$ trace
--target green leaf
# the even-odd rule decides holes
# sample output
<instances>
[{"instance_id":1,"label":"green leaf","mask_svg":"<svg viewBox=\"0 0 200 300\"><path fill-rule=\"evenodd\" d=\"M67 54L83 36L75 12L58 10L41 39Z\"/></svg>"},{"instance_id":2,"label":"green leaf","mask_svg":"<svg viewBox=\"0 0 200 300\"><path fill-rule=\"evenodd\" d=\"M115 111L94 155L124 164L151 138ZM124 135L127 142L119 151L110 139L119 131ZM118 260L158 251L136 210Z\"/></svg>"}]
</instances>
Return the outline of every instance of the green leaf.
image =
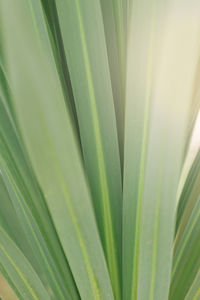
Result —
<instances>
[{"instance_id":1,"label":"green leaf","mask_svg":"<svg viewBox=\"0 0 200 300\"><path fill-rule=\"evenodd\" d=\"M3 181L2 174L0 176L0 197L1 201L0 220L0 225L6 232L19 248L30 262L37 269L35 260L31 248L30 248L25 235L18 219L7 190Z\"/></svg>"},{"instance_id":2,"label":"green leaf","mask_svg":"<svg viewBox=\"0 0 200 300\"><path fill-rule=\"evenodd\" d=\"M122 198L121 175L119 153L112 89L108 65L106 44L101 9L99 1L87 0L83 2L79 0L71 1L64 1L56 0L56 2L61 29L72 85L76 106L84 158L85 166L91 188L97 219L107 261L114 293L116 298L120 299L121 257L121 212Z\"/></svg>"},{"instance_id":3,"label":"green leaf","mask_svg":"<svg viewBox=\"0 0 200 300\"><path fill-rule=\"evenodd\" d=\"M47 292L33 269L20 250L16 246L13 241L12 241L0 226L0 263L6 271L7 274L15 284L15 288L16 287L22 299L39 300L43 299L46 300L51 300Z\"/></svg>"},{"instance_id":4,"label":"green leaf","mask_svg":"<svg viewBox=\"0 0 200 300\"><path fill-rule=\"evenodd\" d=\"M17 187L15 182L5 164L0 157L0 162L3 166L2 170L3 176L4 181L15 209L24 231L32 249L39 266L41 267L41 271L44 272L44 275L47 279L49 286L53 293L52 298L55 299L65 299L69 297L72 297L69 293L65 288L65 281L63 281L49 252L45 242L43 238L39 228L33 217L31 212Z\"/></svg>"},{"instance_id":5,"label":"green leaf","mask_svg":"<svg viewBox=\"0 0 200 300\"><path fill-rule=\"evenodd\" d=\"M190 217L200 193L200 188L199 184L200 176L200 151L198 151L198 152L193 163L191 167L185 183L180 197L178 209L177 213L176 230L176 234L175 238L174 247L176 249L181 237Z\"/></svg>"},{"instance_id":6,"label":"green leaf","mask_svg":"<svg viewBox=\"0 0 200 300\"><path fill-rule=\"evenodd\" d=\"M50 253L57 265L57 267L64 278L71 295L75 298L77 297L77 291L69 267L63 254L62 249L51 220L46 204L30 167L25 154L22 143L14 125L14 122L5 109L3 104L0 99L0 114L1 118L0 127L0 141L1 149L0 158L4 165L4 168L8 170L12 175L13 180L16 184L26 203L24 203L31 212L32 216L40 229L40 233L48 248ZM18 213L19 220L23 223L23 219ZM24 252L29 257L30 249ZM23 246L23 237L19 244ZM18 236L17 240L20 240L21 235ZM28 228L25 224L26 231ZM31 237L28 233L28 238ZM34 251L35 256L37 251ZM8 215L4 216L8 218ZM41 266L40 262L38 266ZM41 269L40 269L39 273L41 273ZM49 274L48 270L47 274Z\"/></svg>"},{"instance_id":7,"label":"green leaf","mask_svg":"<svg viewBox=\"0 0 200 300\"><path fill-rule=\"evenodd\" d=\"M200 298L200 272L199 270L188 292L185 298L183 299L188 300L199 300Z\"/></svg>"},{"instance_id":8,"label":"green leaf","mask_svg":"<svg viewBox=\"0 0 200 300\"><path fill-rule=\"evenodd\" d=\"M129 35L127 66L126 104L125 135L124 181L123 223L123 283L124 299L137 299L138 271L139 238L141 226L141 201L143 194L146 157L148 132L149 122L149 118L152 100L151 95L152 78L154 73L154 65L156 54L155 50L159 43L159 37L158 33L155 29L158 23L161 28L160 19L164 14L160 12L162 2L157 9L155 1L139 1L129 2L131 11L131 18L132 22L130 26Z\"/></svg>"},{"instance_id":9,"label":"green leaf","mask_svg":"<svg viewBox=\"0 0 200 300\"><path fill-rule=\"evenodd\" d=\"M175 1L171 8L168 1L140 1L132 1L132 21L130 29L130 37L128 53L128 57L125 139L124 197L123 224L123 257L124 299L140 300L147 299L154 300L167 299L169 289L172 258L172 248L176 208L176 196L179 178L182 167L183 156L187 131L188 112L191 104L192 85L195 75L196 64L199 50L197 46L199 22L197 17L198 5L194 6L194 17L191 25L187 20L187 10L183 6L177 23L177 14L181 6L179 1Z\"/></svg>"},{"instance_id":10,"label":"green leaf","mask_svg":"<svg viewBox=\"0 0 200 300\"><path fill-rule=\"evenodd\" d=\"M32 265L33 266L34 264L34 269L35 271L39 269L36 261L32 252L32 249L30 248L25 235L21 227L18 219L11 202L7 191L2 178L2 175L0 175L0 197L1 201L0 220L0 227L2 227L8 235ZM15 285L15 282L13 282L3 267L1 263L0 262L0 267L1 271L0 271L13 289L17 295L19 299L22 299ZM41 270L40 268L39 278L41 278Z\"/></svg>"},{"instance_id":11,"label":"green leaf","mask_svg":"<svg viewBox=\"0 0 200 300\"><path fill-rule=\"evenodd\" d=\"M9 80L13 92L12 99L24 141L34 170L43 192L59 237L67 258L82 299L113 299L112 291L105 261L95 221L89 193L80 157L80 153L66 106L53 57L47 50L40 36L40 32L33 27L34 21L29 5L26 0L14 1L2 1L5 47Z\"/></svg>"},{"instance_id":12,"label":"green leaf","mask_svg":"<svg viewBox=\"0 0 200 300\"><path fill-rule=\"evenodd\" d=\"M3 102L4 108L12 121L13 124L12 124L16 131L16 122L15 115L10 98L10 93L11 93L10 89L5 72L2 62L0 65L0 101Z\"/></svg>"},{"instance_id":13,"label":"green leaf","mask_svg":"<svg viewBox=\"0 0 200 300\"><path fill-rule=\"evenodd\" d=\"M53 52L58 72L60 78L67 107L69 109L70 115L75 132L77 132L78 138L80 138L79 135L80 135L78 125L77 115L75 107L74 99L68 67L65 55L63 43L60 29L57 11L56 5L54 0L40 0L43 6L44 13L44 17L47 25L47 29L49 34L49 39L50 39ZM37 9L38 5L32 0L32 5L35 9L34 14L36 18L38 16ZM42 16L40 11L39 15Z\"/></svg>"},{"instance_id":14,"label":"green leaf","mask_svg":"<svg viewBox=\"0 0 200 300\"><path fill-rule=\"evenodd\" d=\"M125 57L121 57L120 49L124 47L125 44L124 35L121 39L122 47L119 42L117 27L118 22L122 25L122 16L118 14L119 19L118 21L117 15L115 18L115 11L121 9L121 0L117 1L107 0L101 0L102 13L105 31L106 44L107 48L108 58L109 67L112 86L113 97L115 106L115 110L118 133L119 146L120 152L121 164L123 165L124 140L124 122L125 100L125 82L124 77L125 61ZM123 32L123 28L121 34L121 36Z\"/></svg>"},{"instance_id":15,"label":"green leaf","mask_svg":"<svg viewBox=\"0 0 200 300\"><path fill-rule=\"evenodd\" d=\"M200 196L193 210L192 214L184 231L181 237L180 241L176 250L174 254L173 265L171 279L171 286L169 300L184 299L192 284L196 276L199 269L200 263L200 238L199 240L200 232Z\"/></svg>"}]
</instances>

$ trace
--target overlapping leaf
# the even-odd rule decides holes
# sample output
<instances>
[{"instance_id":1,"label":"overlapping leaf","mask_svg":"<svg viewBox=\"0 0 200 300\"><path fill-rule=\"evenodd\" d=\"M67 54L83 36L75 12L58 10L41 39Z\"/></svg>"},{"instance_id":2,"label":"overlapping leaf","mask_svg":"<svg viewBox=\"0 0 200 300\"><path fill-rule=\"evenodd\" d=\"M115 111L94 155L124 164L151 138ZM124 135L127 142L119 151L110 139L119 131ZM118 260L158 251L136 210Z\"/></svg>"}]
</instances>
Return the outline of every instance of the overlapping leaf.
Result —
<instances>
[{"instance_id":1,"label":"overlapping leaf","mask_svg":"<svg viewBox=\"0 0 200 300\"><path fill-rule=\"evenodd\" d=\"M1 23L0 30L0 186L1 205L0 218L0 270L20 300L35 299L136 300L196 300L200 298L199 282L200 250L200 217L199 180L200 152L190 156L190 142L200 103L199 90L199 21L200 5L198 0L95 0L76 0L72 1L54 0L0 0ZM124 180L123 209L122 204L122 175ZM128 46L128 60L125 54ZM125 124L125 142L124 137L124 120ZM125 145L125 160L123 155Z\"/></svg>"},{"instance_id":2,"label":"overlapping leaf","mask_svg":"<svg viewBox=\"0 0 200 300\"><path fill-rule=\"evenodd\" d=\"M187 0L181 5L179 1L174 1L173 6L169 6L167 1L132 1L133 12L130 35L127 84L126 121L125 145L124 194L124 221L123 226L124 258L124 299L167 299L170 281L170 275L172 259L172 248L176 208L176 196L185 146L185 140L189 109L192 102L192 90L198 58L198 39L199 25L198 13L200 8L198 2L193 0L193 22L188 22ZM181 12L177 21L177 13L182 8Z\"/></svg>"},{"instance_id":3,"label":"overlapping leaf","mask_svg":"<svg viewBox=\"0 0 200 300\"><path fill-rule=\"evenodd\" d=\"M113 287L116 299L120 299L121 255L121 211L122 199L121 174L117 133L114 105L107 55L107 51L100 2L91 0L82 1L78 0L72 1L66 1L56 0L61 29L69 70L76 106L85 165L87 174L91 188L97 220L99 227Z\"/></svg>"},{"instance_id":4,"label":"overlapping leaf","mask_svg":"<svg viewBox=\"0 0 200 300\"><path fill-rule=\"evenodd\" d=\"M10 16L4 19L4 33L9 81L13 92L12 99L25 143L34 169L45 197L59 237L73 273L80 294L83 299L102 299L106 294L107 299L113 299L112 291L95 221L90 198L80 158L80 153L65 103L52 54L48 50L46 42L40 39L40 27L34 28L34 17L31 13L31 9L27 1L21 0L16 2L8 1L2 1L3 16ZM38 2L38 12L42 12L39 8L39 1L35 1L36 6Z\"/></svg>"},{"instance_id":5,"label":"overlapping leaf","mask_svg":"<svg viewBox=\"0 0 200 300\"><path fill-rule=\"evenodd\" d=\"M31 213L34 220L40 228L41 235L42 235L45 242L45 247L48 248L57 265L57 267L68 283L70 294L76 296L77 293L75 288L70 270L61 249L59 241L55 233L55 230L51 221L48 210L33 174L32 173L26 158L17 130L12 119L7 112L2 101L0 101L0 114L1 118L0 129L0 139L1 151L0 156L1 166L9 171L23 198L24 204ZM18 214L19 219L23 224L25 231L28 229L27 224L23 223L23 218ZM20 243L22 245L26 243L22 236ZM30 250L24 252L29 257ZM36 268L38 271L38 267L43 265L39 263ZM18 203L15 207L15 209L19 208ZM28 238L32 236L27 233ZM20 240L20 234L17 240ZM49 269L46 273L49 274ZM35 252L32 256L36 255ZM40 272L41 274L41 270L39 267Z\"/></svg>"},{"instance_id":6,"label":"overlapping leaf","mask_svg":"<svg viewBox=\"0 0 200 300\"><path fill-rule=\"evenodd\" d=\"M173 265L171 279L171 286L169 298L173 300L180 299L184 299L194 281L197 274L199 270L200 262L200 238L199 240L200 232L200 197L198 200L189 219L188 223L182 235L179 243L174 255Z\"/></svg>"},{"instance_id":7,"label":"overlapping leaf","mask_svg":"<svg viewBox=\"0 0 200 300\"><path fill-rule=\"evenodd\" d=\"M39 299L50 300L50 297L41 282L37 275L20 250L16 246L0 226L0 264L6 272L7 276L13 281L20 297L20 299L41 300Z\"/></svg>"},{"instance_id":8,"label":"overlapping leaf","mask_svg":"<svg viewBox=\"0 0 200 300\"><path fill-rule=\"evenodd\" d=\"M181 238L184 230L187 225L188 222L195 205L197 200L200 193L200 187L199 183L200 177L200 152L198 152L196 157L192 165L189 173L183 188L181 196L179 201L179 205L177 214L176 229L176 234L175 238L174 247L176 249Z\"/></svg>"},{"instance_id":9,"label":"overlapping leaf","mask_svg":"<svg viewBox=\"0 0 200 300\"><path fill-rule=\"evenodd\" d=\"M199 271L196 276L194 281L193 282L193 283L188 292L185 298L185 300L198 300L200 297L200 271Z\"/></svg>"}]
</instances>

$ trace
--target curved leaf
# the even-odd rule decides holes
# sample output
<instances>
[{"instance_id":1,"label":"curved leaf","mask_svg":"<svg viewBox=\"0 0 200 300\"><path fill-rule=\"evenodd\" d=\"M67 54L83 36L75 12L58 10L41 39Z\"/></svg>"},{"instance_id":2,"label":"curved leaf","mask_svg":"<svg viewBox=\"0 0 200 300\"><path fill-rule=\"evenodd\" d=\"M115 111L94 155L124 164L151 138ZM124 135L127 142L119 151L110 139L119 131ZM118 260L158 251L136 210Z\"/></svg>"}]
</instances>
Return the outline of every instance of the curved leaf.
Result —
<instances>
[{"instance_id":1,"label":"curved leaf","mask_svg":"<svg viewBox=\"0 0 200 300\"><path fill-rule=\"evenodd\" d=\"M186 141L189 110L192 104L191 97L197 62L199 55L198 38L200 25L198 16L200 9L198 1L194 0L192 8L192 23L188 17L187 1L174 1L170 7L170 1L140 1L132 1L132 18L128 57L125 146L124 193L123 253L124 271L124 299L140 300L147 299L156 300L167 299L169 290L172 259L172 249L176 209L176 196L179 178L182 167L184 150Z\"/></svg>"},{"instance_id":2,"label":"curved leaf","mask_svg":"<svg viewBox=\"0 0 200 300\"><path fill-rule=\"evenodd\" d=\"M105 261L96 225L90 197L80 157L80 153L65 103L52 54L48 52L39 37L41 33L33 28L34 21L30 8L26 0L11 1L3 0L1 5L3 13L4 34L9 80L13 92L12 100L31 162L46 199L50 212L81 296L84 299L113 299L112 291Z\"/></svg>"},{"instance_id":3,"label":"curved leaf","mask_svg":"<svg viewBox=\"0 0 200 300\"><path fill-rule=\"evenodd\" d=\"M174 254L173 265L171 279L171 285L169 299L172 300L180 299L184 299L190 288L196 276L199 269L200 263L200 238L199 240L200 232L200 196L193 210L192 214L184 231L181 237L180 241L176 250Z\"/></svg>"},{"instance_id":4,"label":"curved leaf","mask_svg":"<svg viewBox=\"0 0 200 300\"><path fill-rule=\"evenodd\" d=\"M185 298L185 300L199 300L200 298L200 272L199 270L190 288L188 293L187 294Z\"/></svg>"},{"instance_id":5,"label":"curved leaf","mask_svg":"<svg viewBox=\"0 0 200 300\"><path fill-rule=\"evenodd\" d=\"M176 230L176 234L174 244L175 251L177 247L190 217L192 213L194 207L197 201L198 197L200 193L200 188L199 184L200 176L200 151L199 151L191 167L187 178L183 188L179 202L178 210L177 213Z\"/></svg>"},{"instance_id":6,"label":"curved leaf","mask_svg":"<svg viewBox=\"0 0 200 300\"><path fill-rule=\"evenodd\" d=\"M114 105L109 70L106 45L100 2L91 0L82 1L78 0L72 1L68 1L56 0L56 2L61 29L72 85L76 106L84 158L85 166L91 188L96 215L109 270L114 293L116 298L120 298L121 293L120 289L121 267L121 219L122 191L121 174Z\"/></svg>"},{"instance_id":7,"label":"curved leaf","mask_svg":"<svg viewBox=\"0 0 200 300\"><path fill-rule=\"evenodd\" d=\"M4 106L4 101L3 103L0 98L0 114L1 118L0 127L0 143L1 147L0 156L4 163L4 168L8 170L12 176L26 203L25 204L31 212L35 221L40 228L40 233L48 249L57 265L57 268L67 283L67 288L72 296L77 299L77 291L69 267L67 263L54 228L44 199L39 188L34 175L27 159L25 151L14 122ZM24 252L29 255L30 251ZM20 217L18 221L23 221ZM22 235L19 235L18 241ZM23 245L23 239L20 244ZM29 227L25 226L25 230ZM6 214L5 217L9 217ZM27 237L30 237L29 233ZM41 274L41 268L39 272ZM49 271L47 273L48 276Z\"/></svg>"},{"instance_id":8,"label":"curved leaf","mask_svg":"<svg viewBox=\"0 0 200 300\"><path fill-rule=\"evenodd\" d=\"M51 300L47 292L33 269L21 252L15 245L2 228L0 226L0 262L6 270L7 274L15 284L19 294L21 295L21 299L40 300L42 299L47 300Z\"/></svg>"}]
</instances>

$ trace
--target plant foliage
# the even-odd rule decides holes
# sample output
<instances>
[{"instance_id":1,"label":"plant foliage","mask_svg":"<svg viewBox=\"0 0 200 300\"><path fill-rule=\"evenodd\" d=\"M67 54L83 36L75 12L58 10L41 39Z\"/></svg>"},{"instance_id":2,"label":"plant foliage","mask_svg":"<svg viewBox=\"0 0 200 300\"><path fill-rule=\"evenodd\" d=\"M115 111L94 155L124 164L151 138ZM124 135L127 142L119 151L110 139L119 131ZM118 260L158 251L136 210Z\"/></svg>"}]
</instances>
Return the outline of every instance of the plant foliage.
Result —
<instances>
[{"instance_id":1,"label":"plant foliage","mask_svg":"<svg viewBox=\"0 0 200 300\"><path fill-rule=\"evenodd\" d=\"M198 114L200 105L199 82L199 58L200 2L195 0L31 0L0 0L0 199L1 203L0 218L0 271L20 300L79 300L196 300L200 299L200 158L199 145L191 152L195 141L191 138L195 126L198 126Z\"/></svg>"}]
</instances>

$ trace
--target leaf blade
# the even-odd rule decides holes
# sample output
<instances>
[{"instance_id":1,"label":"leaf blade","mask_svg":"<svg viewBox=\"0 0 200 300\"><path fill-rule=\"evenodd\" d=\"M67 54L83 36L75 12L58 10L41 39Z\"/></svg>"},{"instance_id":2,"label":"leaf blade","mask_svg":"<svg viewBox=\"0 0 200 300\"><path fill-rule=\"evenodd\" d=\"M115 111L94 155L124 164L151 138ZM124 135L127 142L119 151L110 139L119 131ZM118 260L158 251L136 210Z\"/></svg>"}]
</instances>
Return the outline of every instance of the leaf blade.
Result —
<instances>
[{"instance_id":1,"label":"leaf blade","mask_svg":"<svg viewBox=\"0 0 200 300\"><path fill-rule=\"evenodd\" d=\"M4 19L6 41L5 45L8 59L9 80L13 90L13 95L12 99L26 146L35 172L39 181L61 242L66 255L82 298L87 299L106 297L113 299L112 291L105 261L96 225L80 156L80 152L73 131L71 123L65 104L59 80L55 69L55 65L51 55L46 55L43 46L33 30L31 13L25 1L12 4L12 11L9 7L10 1L3 1L3 8L7 11L5 15L10 14L13 18ZM12 35L12 26L19 29L18 33L23 33L23 37ZM18 80L19 72L20 65L20 74L23 78L23 87ZM12 46L18 38L21 43L16 43L15 50ZM72 170L71 175L67 170Z\"/></svg>"},{"instance_id":2,"label":"leaf blade","mask_svg":"<svg viewBox=\"0 0 200 300\"><path fill-rule=\"evenodd\" d=\"M95 211L111 277L116 297L120 297L120 282L121 264L120 260L121 252L121 197L122 193L120 164L115 115L111 83L108 65L107 54L100 3L88 0L84 3L78 0L71 2L58 1L56 1L62 34L64 43L66 56L68 60L69 69L76 106L81 138L83 149L84 162L89 181L94 202Z\"/></svg>"},{"instance_id":3,"label":"leaf blade","mask_svg":"<svg viewBox=\"0 0 200 300\"><path fill-rule=\"evenodd\" d=\"M0 228L0 254L1 264L5 267L8 274L15 283L20 294L23 300L26 296L34 300L45 299L49 300L50 298L47 292L44 288L41 282L32 268L28 262L23 255L15 245L9 238L2 228Z\"/></svg>"}]
</instances>

